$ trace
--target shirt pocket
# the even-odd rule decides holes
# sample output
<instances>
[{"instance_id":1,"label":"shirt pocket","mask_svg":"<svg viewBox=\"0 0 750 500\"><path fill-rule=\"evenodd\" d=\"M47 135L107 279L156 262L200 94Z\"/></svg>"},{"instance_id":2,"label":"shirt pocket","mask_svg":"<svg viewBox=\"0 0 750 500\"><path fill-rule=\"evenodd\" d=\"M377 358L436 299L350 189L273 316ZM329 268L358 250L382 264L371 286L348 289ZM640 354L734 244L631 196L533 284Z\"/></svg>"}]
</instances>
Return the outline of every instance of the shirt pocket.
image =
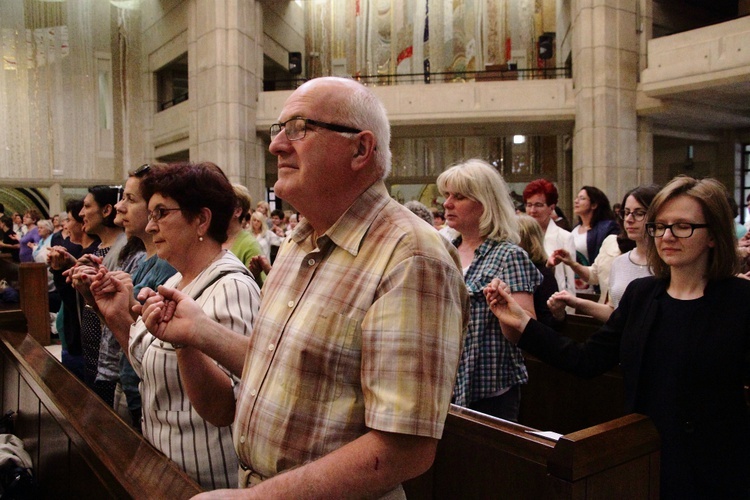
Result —
<instances>
[{"instance_id":1,"label":"shirt pocket","mask_svg":"<svg viewBox=\"0 0 750 500\"><path fill-rule=\"evenodd\" d=\"M311 304L304 306L294 321L294 330L287 333L287 340L291 345L284 346L282 350L284 354L281 360L284 366L282 386L286 392L298 398L314 401L332 401L339 397L347 385L360 386L361 352L361 322L354 319L326 309L318 305Z\"/></svg>"}]
</instances>

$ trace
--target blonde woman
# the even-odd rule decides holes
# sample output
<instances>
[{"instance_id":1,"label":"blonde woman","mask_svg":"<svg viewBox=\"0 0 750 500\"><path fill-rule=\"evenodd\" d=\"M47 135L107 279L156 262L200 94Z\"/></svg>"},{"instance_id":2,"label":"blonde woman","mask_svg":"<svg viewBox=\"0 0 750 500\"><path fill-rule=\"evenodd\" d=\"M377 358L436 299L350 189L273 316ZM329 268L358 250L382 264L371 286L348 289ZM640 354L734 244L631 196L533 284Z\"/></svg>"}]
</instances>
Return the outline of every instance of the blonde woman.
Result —
<instances>
[{"instance_id":1,"label":"blonde woman","mask_svg":"<svg viewBox=\"0 0 750 500\"><path fill-rule=\"evenodd\" d=\"M491 313L483 295L483 290L493 278L508 279L514 297L528 314L535 317L533 295L535 289L541 282L541 276L525 252L517 245L519 238L517 218L507 185L497 170L483 160L474 159L451 167L437 178L438 189L445 198L444 206L447 225L461 234L453 243L459 251L466 286L470 294L471 317L459 368L454 394L455 404L513 421L517 421L520 402L520 385L527 382L528 376L521 351L503 338L498 321Z\"/></svg>"},{"instance_id":2,"label":"blonde woman","mask_svg":"<svg viewBox=\"0 0 750 500\"><path fill-rule=\"evenodd\" d=\"M548 299L559 290L554 269L547 267L546 262L548 257L544 247L544 234L540 225L534 218L524 214L519 214L518 219L520 238L519 246L525 250L537 269L543 277L542 282L535 290L533 295L534 301L534 309L538 320L542 323L557 329L562 327L566 311L562 310L560 319L556 319L547 304Z\"/></svg>"},{"instance_id":3,"label":"blonde woman","mask_svg":"<svg viewBox=\"0 0 750 500\"><path fill-rule=\"evenodd\" d=\"M256 211L252 213L250 223L251 227L251 231L250 231L260 245L264 255L267 259L271 259L271 247L280 245L282 241L280 237L270 230L266 224L266 219L261 212Z\"/></svg>"}]
</instances>

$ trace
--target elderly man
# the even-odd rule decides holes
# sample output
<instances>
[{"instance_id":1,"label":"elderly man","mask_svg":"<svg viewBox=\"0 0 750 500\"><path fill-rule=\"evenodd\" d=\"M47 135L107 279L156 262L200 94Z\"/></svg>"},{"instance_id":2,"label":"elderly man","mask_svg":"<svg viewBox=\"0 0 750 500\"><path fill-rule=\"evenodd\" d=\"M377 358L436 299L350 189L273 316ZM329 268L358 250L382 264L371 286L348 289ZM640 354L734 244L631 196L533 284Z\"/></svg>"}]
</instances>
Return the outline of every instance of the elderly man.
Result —
<instances>
[{"instance_id":1,"label":"elderly man","mask_svg":"<svg viewBox=\"0 0 750 500\"><path fill-rule=\"evenodd\" d=\"M389 126L383 106L367 88L351 80L331 77L308 81L289 97L276 124L272 125L270 151L279 158L275 193L306 216L282 245L276 263L264 287L261 309L248 344L200 314L180 292L160 288L161 298L151 298L143 308L150 329L164 339L185 345L180 356L190 356L193 348L201 349L230 370L243 374L234 427L235 446L243 467L240 487L253 486L234 494L249 498L311 498L376 497L403 498L402 482L426 471L432 463L448 409L468 315L468 299L455 251L445 239L389 196L383 181L390 169ZM206 380L190 399L205 418L220 424L235 413L212 404ZM182 371L183 379L200 375L199 371Z\"/></svg>"},{"instance_id":2,"label":"elderly man","mask_svg":"<svg viewBox=\"0 0 750 500\"><path fill-rule=\"evenodd\" d=\"M544 179L538 179L531 182L524 188L523 195L527 214L536 220L540 225L545 235L544 242L544 248L549 257L555 249L566 249L570 255L575 255L575 250L571 233L557 226L552 219L558 199L558 192L554 184ZM559 265L555 267L555 277L560 291L566 290L575 297L575 276L573 271L569 266Z\"/></svg>"}]
</instances>

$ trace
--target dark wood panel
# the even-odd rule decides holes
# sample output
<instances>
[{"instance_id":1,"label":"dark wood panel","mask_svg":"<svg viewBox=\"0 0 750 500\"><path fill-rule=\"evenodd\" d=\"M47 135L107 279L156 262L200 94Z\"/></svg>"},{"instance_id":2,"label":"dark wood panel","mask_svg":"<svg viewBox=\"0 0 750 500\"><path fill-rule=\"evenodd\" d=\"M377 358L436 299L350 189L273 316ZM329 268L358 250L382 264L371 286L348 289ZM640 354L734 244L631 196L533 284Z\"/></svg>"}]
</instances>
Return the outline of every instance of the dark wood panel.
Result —
<instances>
[{"instance_id":1,"label":"dark wood panel","mask_svg":"<svg viewBox=\"0 0 750 500\"><path fill-rule=\"evenodd\" d=\"M629 415L620 419L564 436L557 442L534 435L531 428L452 406L447 419L443 437L438 446L435 462L426 474L404 484L409 499L496 499L500 498L535 499L658 498L658 436L650 420L640 415Z\"/></svg>"},{"instance_id":2,"label":"dark wood panel","mask_svg":"<svg viewBox=\"0 0 750 500\"><path fill-rule=\"evenodd\" d=\"M69 464L70 441L60 426L45 406L41 405L39 417L39 447L40 451L35 470L36 476L42 489L42 493L45 498L59 497L61 495L67 495L71 477L75 477L79 471L71 470Z\"/></svg>"},{"instance_id":3,"label":"dark wood panel","mask_svg":"<svg viewBox=\"0 0 750 500\"><path fill-rule=\"evenodd\" d=\"M15 428L14 433L23 439L24 444L24 448L30 455L34 464L37 464L39 459L39 424L40 402L38 398L29 386L26 380L22 377L19 383L19 394L17 412L15 419Z\"/></svg>"},{"instance_id":4,"label":"dark wood panel","mask_svg":"<svg viewBox=\"0 0 750 500\"><path fill-rule=\"evenodd\" d=\"M51 341L50 336L49 298L48 293L47 265L43 263L21 263L19 270L19 284L20 306L26 317L28 328L27 332L43 346L49 345Z\"/></svg>"},{"instance_id":5,"label":"dark wood panel","mask_svg":"<svg viewBox=\"0 0 750 500\"><path fill-rule=\"evenodd\" d=\"M524 354L526 364L529 374L529 383L522 386L519 422L534 428L553 431L565 434L606 422L624 416L624 388L621 372L618 367L603 375L589 380L576 377L551 366L528 354ZM565 326L561 334L580 342L584 341L602 325L592 317L572 314L568 316Z\"/></svg>"}]
</instances>

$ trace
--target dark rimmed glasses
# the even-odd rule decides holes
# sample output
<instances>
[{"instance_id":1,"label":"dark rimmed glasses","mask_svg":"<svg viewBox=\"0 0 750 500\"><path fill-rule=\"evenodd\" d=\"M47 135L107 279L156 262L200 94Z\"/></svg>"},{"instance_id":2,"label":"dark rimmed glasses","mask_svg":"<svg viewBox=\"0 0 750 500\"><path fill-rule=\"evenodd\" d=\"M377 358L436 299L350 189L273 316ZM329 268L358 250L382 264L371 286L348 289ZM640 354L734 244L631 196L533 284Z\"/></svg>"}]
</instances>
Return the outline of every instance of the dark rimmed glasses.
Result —
<instances>
[{"instance_id":1,"label":"dark rimmed glasses","mask_svg":"<svg viewBox=\"0 0 750 500\"><path fill-rule=\"evenodd\" d=\"M271 125L269 130L271 139L274 139L283 129L288 140L291 141L301 140L305 137L307 128L310 125L327 129L335 132L357 134L363 132L355 128L342 125L329 123L302 117L294 117L284 122L276 123Z\"/></svg>"},{"instance_id":2,"label":"dark rimmed glasses","mask_svg":"<svg viewBox=\"0 0 750 500\"><path fill-rule=\"evenodd\" d=\"M147 217L149 221L155 222L159 222L162 218L170 212L175 211L181 211L181 208L173 208L157 207L149 212Z\"/></svg>"},{"instance_id":3,"label":"dark rimmed glasses","mask_svg":"<svg viewBox=\"0 0 750 500\"><path fill-rule=\"evenodd\" d=\"M650 222L646 224L646 230L649 236L654 237L663 237L668 228L675 238L688 238L692 236L695 229L706 228L710 226L707 224L702 224L682 222L667 224Z\"/></svg>"},{"instance_id":4,"label":"dark rimmed glasses","mask_svg":"<svg viewBox=\"0 0 750 500\"><path fill-rule=\"evenodd\" d=\"M641 221L647 216L647 211L643 210L638 210L632 211L625 209L626 210L621 210L617 212L618 217L623 220L626 220L628 216L632 215L635 221Z\"/></svg>"}]
</instances>

